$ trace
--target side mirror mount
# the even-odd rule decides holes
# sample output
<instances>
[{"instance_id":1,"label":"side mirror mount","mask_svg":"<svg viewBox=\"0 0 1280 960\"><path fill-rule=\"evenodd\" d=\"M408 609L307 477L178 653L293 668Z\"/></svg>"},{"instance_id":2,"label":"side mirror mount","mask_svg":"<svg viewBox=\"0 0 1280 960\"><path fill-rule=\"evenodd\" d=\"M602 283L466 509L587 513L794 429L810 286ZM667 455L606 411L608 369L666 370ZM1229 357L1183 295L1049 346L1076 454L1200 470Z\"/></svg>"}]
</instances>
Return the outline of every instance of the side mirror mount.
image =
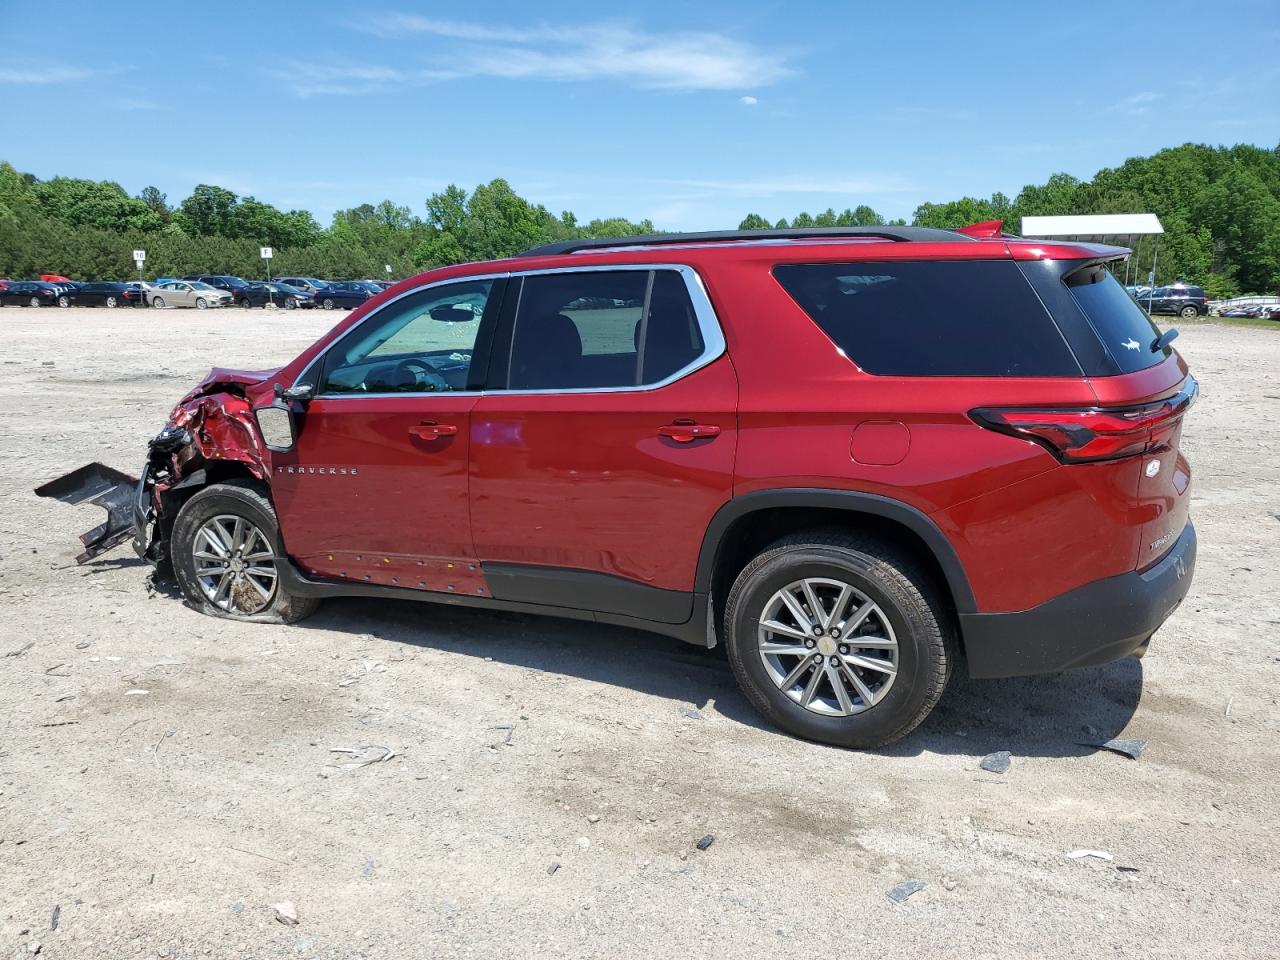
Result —
<instances>
[{"instance_id":1,"label":"side mirror mount","mask_svg":"<svg viewBox=\"0 0 1280 960\"><path fill-rule=\"evenodd\" d=\"M313 384L307 383L299 383L288 389L283 388L282 384L276 384L276 396L287 401L294 401L304 404L314 397L315 388Z\"/></svg>"}]
</instances>

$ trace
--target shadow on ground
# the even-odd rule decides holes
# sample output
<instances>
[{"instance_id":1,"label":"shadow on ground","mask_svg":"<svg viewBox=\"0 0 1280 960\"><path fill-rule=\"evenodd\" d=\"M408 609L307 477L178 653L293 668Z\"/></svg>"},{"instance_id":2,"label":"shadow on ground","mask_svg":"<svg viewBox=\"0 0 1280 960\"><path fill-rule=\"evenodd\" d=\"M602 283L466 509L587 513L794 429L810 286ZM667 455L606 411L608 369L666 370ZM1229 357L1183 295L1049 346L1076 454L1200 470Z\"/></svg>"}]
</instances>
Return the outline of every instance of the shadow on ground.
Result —
<instances>
[{"instance_id":1,"label":"shadow on ground","mask_svg":"<svg viewBox=\"0 0 1280 960\"><path fill-rule=\"evenodd\" d=\"M400 601L330 600L300 626L372 634L380 639L453 652L632 689L684 705L703 707L714 698L716 711L728 719L785 738L757 714L738 690L722 650L705 651L668 638L615 626L537 616ZM1097 749L1079 744L1119 736L1136 710L1141 697L1143 676L1140 660L1129 658L1108 665L1037 677L977 681L968 679L961 662L940 702L919 729L900 742L880 751L884 757L909 757L928 752L979 757L1001 749L1022 756L1066 757L1087 755Z\"/></svg>"}]
</instances>

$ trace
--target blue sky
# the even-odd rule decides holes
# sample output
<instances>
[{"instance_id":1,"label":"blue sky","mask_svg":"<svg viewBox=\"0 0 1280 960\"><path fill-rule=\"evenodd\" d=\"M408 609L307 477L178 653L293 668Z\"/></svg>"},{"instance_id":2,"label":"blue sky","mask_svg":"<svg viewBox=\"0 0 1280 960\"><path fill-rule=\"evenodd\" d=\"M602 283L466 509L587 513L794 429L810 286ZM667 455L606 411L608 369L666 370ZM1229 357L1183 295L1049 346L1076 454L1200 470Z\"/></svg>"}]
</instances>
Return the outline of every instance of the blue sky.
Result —
<instances>
[{"instance_id":1,"label":"blue sky","mask_svg":"<svg viewBox=\"0 0 1280 960\"><path fill-rule=\"evenodd\" d=\"M1103 4L782 2L510 3L371 3L275 2L208 4L59 2L54 30L48 5L0 0L0 34L49 40L4 44L0 65L0 157L44 178L57 174L117 180L132 193L155 183L176 203L198 182L212 182L285 208L304 207L326 225L335 209L389 197L423 215L426 196L452 182L467 187L502 175L527 198L580 216L649 217L664 229L731 228L749 211L777 217L868 203L887 215L909 217L918 202L1017 190L1061 170L1083 177L1133 156L1188 141L1275 146L1280 139L1280 10L1275 0Z\"/></svg>"}]
</instances>

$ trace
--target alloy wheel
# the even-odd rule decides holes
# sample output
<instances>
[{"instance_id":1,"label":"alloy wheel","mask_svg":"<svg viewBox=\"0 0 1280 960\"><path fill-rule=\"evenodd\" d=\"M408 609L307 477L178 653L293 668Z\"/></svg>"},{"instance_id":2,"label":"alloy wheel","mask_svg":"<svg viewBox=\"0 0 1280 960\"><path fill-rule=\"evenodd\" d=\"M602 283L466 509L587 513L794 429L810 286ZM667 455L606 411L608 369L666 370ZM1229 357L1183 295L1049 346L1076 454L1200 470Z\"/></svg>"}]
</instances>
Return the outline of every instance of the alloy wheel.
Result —
<instances>
[{"instance_id":1,"label":"alloy wheel","mask_svg":"<svg viewBox=\"0 0 1280 960\"><path fill-rule=\"evenodd\" d=\"M271 603L277 588L276 556L270 540L259 527L244 517L226 514L213 517L200 527L193 542L192 551L196 578L206 599L216 607L230 613L250 615L261 611Z\"/></svg>"},{"instance_id":2,"label":"alloy wheel","mask_svg":"<svg viewBox=\"0 0 1280 960\"><path fill-rule=\"evenodd\" d=\"M850 584L832 578L814 577L795 581L775 592L763 608L758 625L757 651L771 680L788 698L808 710L821 715L842 717L861 713L881 702L896 680L900 649L888 617L878 604Z\"/></svg>"}]
</instances>

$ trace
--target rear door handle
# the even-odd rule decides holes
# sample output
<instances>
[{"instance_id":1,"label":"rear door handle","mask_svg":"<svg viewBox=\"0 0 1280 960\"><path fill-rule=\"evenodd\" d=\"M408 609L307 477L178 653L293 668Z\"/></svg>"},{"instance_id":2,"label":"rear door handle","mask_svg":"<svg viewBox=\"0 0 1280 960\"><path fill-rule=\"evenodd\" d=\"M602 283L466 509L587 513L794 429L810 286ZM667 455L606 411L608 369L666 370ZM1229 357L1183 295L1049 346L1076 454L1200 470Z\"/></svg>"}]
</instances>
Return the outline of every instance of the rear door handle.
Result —
<instances>
[{"instance_id":1,"label":"rear door handle","mask_svg":"<svg viewBox=\"0 0 1280 960\"><path fill-rule=\"evenodd\" d=\"M457 434L458 430L457 426L452 424L443 424L427 421L409 428L410 435L423 440L432 440Z\"/></svg>"},{"instance_id":2,"label":"rear door handle","mask_svg":"<svg viewBox=\"0 0 1280 960\"><path fill-rule=\"evenodd\" d=\"M658 427L658 436L669 438L678 443L690 443L697 439L712 438L719 435L720 427L715 425L699 424L691 420L678 420L672 423Z\"/></svg>"}]
</instances>

